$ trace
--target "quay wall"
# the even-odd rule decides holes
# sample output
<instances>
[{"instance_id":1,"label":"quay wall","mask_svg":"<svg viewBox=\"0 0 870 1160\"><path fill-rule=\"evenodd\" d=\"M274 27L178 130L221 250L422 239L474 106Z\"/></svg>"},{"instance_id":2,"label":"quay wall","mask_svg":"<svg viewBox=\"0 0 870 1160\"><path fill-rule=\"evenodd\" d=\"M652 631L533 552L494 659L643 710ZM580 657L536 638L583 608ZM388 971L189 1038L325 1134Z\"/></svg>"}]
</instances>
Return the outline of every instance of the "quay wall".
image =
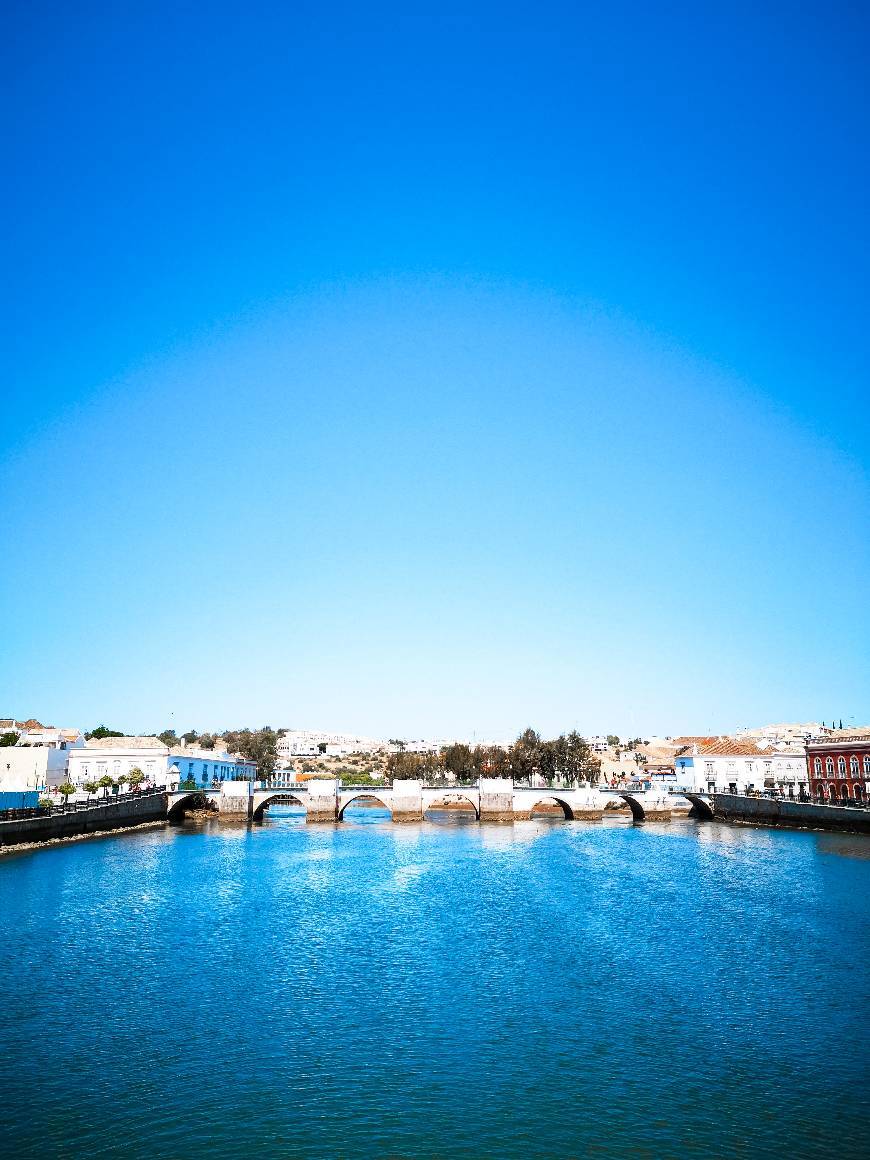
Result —
<instances>
[{"instance_id":1,"label":"quay wall","mask_svg":"<svg viewBox=\"0 0 870 1160\"><path fill-rule=\"evenodd\" d=\"M113 803L109 800L105 804L79 811L4 821L0 821L0 846L45 841L137 825L147 822L165 820L167 816L167 798L163 793L146 795L121 802Z\"/></svg>"},{"instance_id":2,"label":"quay wall","mask_svg":"<svg viewBox=\"0 0 870 1160\"><path fill-rule=\"evenodd\" d=\"M864 809L823 805L786 800L717 793L713 795L714 817L724 821L738 821L766 825L795 828L823 829L857 833L870 833L870 811Z\"/></svg>"}]
</instances>

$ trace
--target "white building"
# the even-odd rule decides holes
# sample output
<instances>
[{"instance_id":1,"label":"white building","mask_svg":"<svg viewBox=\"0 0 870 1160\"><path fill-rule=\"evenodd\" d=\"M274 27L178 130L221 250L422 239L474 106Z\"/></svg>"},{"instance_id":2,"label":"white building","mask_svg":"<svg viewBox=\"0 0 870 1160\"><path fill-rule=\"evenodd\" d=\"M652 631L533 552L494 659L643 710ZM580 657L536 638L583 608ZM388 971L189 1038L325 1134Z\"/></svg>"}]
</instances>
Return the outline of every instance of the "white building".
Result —
<instances>
[{"instance_id":1,"label":"white building","mask_svg":"<svg viewBox=\"0 0 870 1160\"><path fill-rule=\"evenodd\" d=\"M78 787L89 781L98 782L107 775L117 782L120 777L127 778L135 767L144 774L144 784L170 788L186 783L209 786L216 781L251 779L255 773L254 764L220 750L180 748L171 750L153 735L132 737L113 737L87 740L83 748L71 752L69 756L69 781Z\"/></svg>"},{"instance_id":2,"label":"white building","mask_svg":"<svg viewBox=\"0 0 870 1160\"><path fill-rule=\"evenodd\" d=\"M759 791L777 789L789 796L796 797L808 790L806 760L801 752L783 751L768 747L761 748L752 741L729 738L722 738L708 743L694 744L677 754L675 761L676 784L685 789L706 792L728 792L743 793L749 790Z\"/></svg>"},{"instance_id":3,"label":"white building","mask_svg":"<svg viewBox=\"0 0 870 1160\"><path fill-rule=\"evenodd\" d=\"M14 746L0 747L0 790L11 791L42 790L49 786L61 784L66 780L70 752L84 745L84 737L78 729L58 729L29 722L14 730L0 728L0 732L18 732L18 739Z\"/></svg>"},{"instance_id":4,"label":"white building","mask_svg":"<svg viewBox=\"0 0 870 1160\"><path fill-rule=\"evenodd\" d=\"M45 747L22 747L16 746L0 747L0 791L24 792L34 790L43 791L47 785L60 783L65 780L67 757L65 752Z\"/></svg>"},{"instance_id":5,"label":"white building","mask_svg":"<svg viewBox=\"0 0 870 1160\"><path fill-rule=\"evenodd\" d=\"M151 736L92 738L86 741L83 748L71 751L69 757L69 781L78 787L89 781L97 782L105 775L117 780L121 776L126 777L135 767L141 770L147 783L159 786L166 785L168 780L169 750L158 738Z\"/></svg>"},{"instance_id":6,"label":"white building","mask_svg":"<svg viewBox=\"0 0 870 1160\"><path fill-rule=\"evenodd\" d=\"M384 743L378 740L346 734L304 730L287 730L280 734L277 740L278 759L285 760L296 757L305 757L328 756L343 757L350 753L363 753L374 752L384 748Z\"/></svg>"},{"instance_id":7,"label":"white building","mask_svg":"<svg viewBox=\"0 0 870 1160\"><path fill-rule=\"evenodd\" d=\"M769 745L778 747L790 744L802 744L809 740L823 737L830 734L832 730L818 722L806 722L802 723L785 723L773 724L751 729L741 730L735 735L740 739L754 740L759 746Z\"/></svg>"}]
</instances>

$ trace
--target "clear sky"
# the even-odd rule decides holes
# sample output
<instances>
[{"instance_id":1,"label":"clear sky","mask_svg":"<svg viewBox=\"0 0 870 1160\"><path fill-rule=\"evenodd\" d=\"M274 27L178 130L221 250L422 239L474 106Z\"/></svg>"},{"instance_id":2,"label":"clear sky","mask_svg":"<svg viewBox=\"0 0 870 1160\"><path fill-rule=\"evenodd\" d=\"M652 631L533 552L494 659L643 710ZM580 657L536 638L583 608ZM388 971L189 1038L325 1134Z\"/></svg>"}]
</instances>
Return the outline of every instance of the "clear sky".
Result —
<instances>
[{"instance_id":1,"label":"clear sky","mask_svg":"<svg viewBox=\"0 0 870 1160\"><path fill-rule=\"evenodd\" d=\"M5 111L3 201L0 714L136 730L269 724L399 735L508 737L529 723L543 731L706 732L782 719L870 719L870 387L868 383L868 14L860 3L383 3L32 3L7 5L0 63Z\"/></svg>"}]
</instances>

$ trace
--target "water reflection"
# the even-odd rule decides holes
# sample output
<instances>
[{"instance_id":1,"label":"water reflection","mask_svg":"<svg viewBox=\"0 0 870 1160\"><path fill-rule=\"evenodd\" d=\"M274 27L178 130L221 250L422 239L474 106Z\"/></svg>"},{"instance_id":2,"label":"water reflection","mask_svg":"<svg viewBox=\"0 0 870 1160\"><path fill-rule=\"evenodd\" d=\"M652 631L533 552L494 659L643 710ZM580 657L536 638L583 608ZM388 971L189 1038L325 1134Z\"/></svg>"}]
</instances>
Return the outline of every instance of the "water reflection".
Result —
<instances>
[{"instance_id":1,"label":"water reflection","mask_svg":"<svg viewBox=\"0 0 870 1160\"><path fill-rule=\"evenodd\" d=\"M262 1159L401 1156L411 1158L629 1156L825 1157L866 1155L862 1101L842 1100L832 1122L829 1090L818 1081L833 1061L858 1083L867 1072L867 839L737 828L690 820L646 825L541 819L505 824L469 824L455 810L417 824L390 824L387 810L360 809L348 823L307 824L300 808L276 804L260 826L205 823L62 847L0 863L0 1040L0 1080L5 1098L0 1153L11 1156L92 1155L138 1160L200 1156L206 1139L210 1160L235 1158L243 1124L246 1149ZM85 1098L70 1098L70 1074ZM845 979L848 986L821 986L818 980Z\"/></svg>"}]
</instances>

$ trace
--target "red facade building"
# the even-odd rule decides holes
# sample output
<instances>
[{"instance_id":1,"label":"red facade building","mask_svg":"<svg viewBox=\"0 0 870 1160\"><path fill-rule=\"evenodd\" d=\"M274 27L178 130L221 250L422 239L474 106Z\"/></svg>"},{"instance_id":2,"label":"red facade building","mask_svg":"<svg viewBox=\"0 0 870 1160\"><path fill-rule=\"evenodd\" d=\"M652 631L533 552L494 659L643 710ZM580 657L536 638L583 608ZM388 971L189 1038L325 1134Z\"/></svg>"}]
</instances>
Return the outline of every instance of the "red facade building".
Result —
<instances>
[{"instance_id":1,"label":"red facade building","mask_svg":"<svg viewBox=\"0 0 870 1160\"><path fill-rule=\"evenodd\" d=\"M808 741L806 747L809 785L812 796L823 801L866 801L870 795L870 731L853 732L843 731L817 741Z\"/></svg>"}]
</instances>

